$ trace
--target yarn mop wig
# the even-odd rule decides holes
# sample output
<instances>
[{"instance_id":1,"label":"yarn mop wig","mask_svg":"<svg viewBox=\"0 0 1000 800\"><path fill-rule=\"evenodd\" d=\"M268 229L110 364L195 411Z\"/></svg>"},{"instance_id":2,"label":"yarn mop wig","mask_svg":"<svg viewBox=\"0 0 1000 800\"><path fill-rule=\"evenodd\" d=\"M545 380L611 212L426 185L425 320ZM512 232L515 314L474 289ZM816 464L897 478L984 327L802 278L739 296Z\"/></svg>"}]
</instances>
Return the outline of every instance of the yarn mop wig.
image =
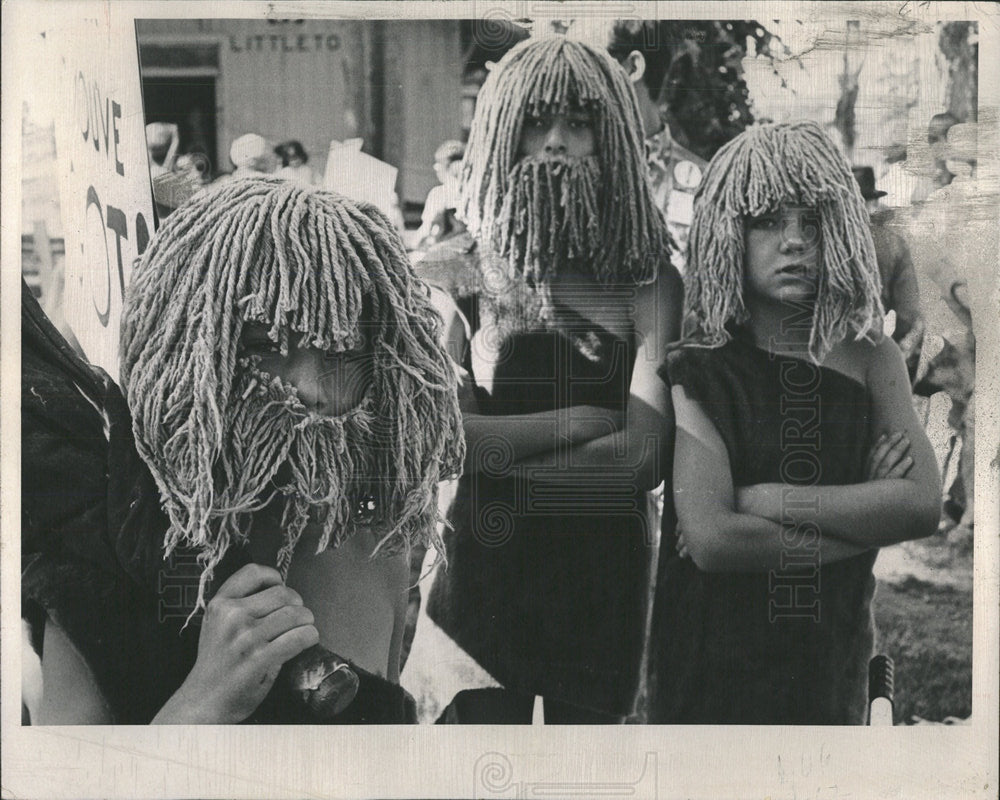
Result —
<instances>
[{"instance_id":1,"label":"yarn mop wig","mask_svg":"<svg viewBox=\"0 0 1000 800\"><path fill-rule=\"evenodd\" d=\"M201 193L168 217L137 264L122 313L121 373L139 451L155 478L170 524L164 540L168 555L178 544L197 550L203 568L198 603L203 606L206 585L231 543L246 541L254 513L273 500L283 504L283 545L276 565L284 571L310 515L318 511L324 527L319 549L338 544L363 527L375 531L381 553L403 552L414 542L437 544L437 481L460 472L464 449L455 373L438 339L441 324L389 221L373 206L273 178L249 178ZM256 360L239 352L241 332L248 321L270 326L266 336L286 353L290 335L299 346L332 351L355 350L363 340L360 322L371 325L372 378L362 405L340 417L318 417L300 404L294 389L258 370Z\"/></svg>"},{"instance_id":2,"label":"yarn mop wig","mask_svg":"<svg viewBox=\"0 0 1000 800\"><path fill-rule=\"evenodd\" d=\"M533 287L567 268L569 262L580 262L602 285L648 283L655 279L659 263L669 258L672 242L647 185L642 125L634 92L624 69L603 50L559 35L529 39L513 47L491 70L479 94L464 158L461 213L472 234L503 258ZM591 116L596 142L596 157L577 159L519 158L519 150L525 117L581 110Z\"/></svg>"},{"instance_id":3,"label":"yarn mop wig","mask_svg":"<svg viewBox=\"0 0 1000 800\"><path fill-rule=\"evenodd\" d=\"M727 326L747 322L748 314L743 299L745 236L745 217L776 212L782 203L800 204L816 208L820 221L820 277L812 315L809 352L819 362L835 344L852 334L858 339L868 335L881 336L883 313L880 297L880 281L866 206L844 156L815 121L753 126L721 148L710 163L696 195L689 240L688 267L685 277L685 309L687 318L695 320L700 343L713 347L722 345L731 338Z\"/></svg>"}]
</instances>

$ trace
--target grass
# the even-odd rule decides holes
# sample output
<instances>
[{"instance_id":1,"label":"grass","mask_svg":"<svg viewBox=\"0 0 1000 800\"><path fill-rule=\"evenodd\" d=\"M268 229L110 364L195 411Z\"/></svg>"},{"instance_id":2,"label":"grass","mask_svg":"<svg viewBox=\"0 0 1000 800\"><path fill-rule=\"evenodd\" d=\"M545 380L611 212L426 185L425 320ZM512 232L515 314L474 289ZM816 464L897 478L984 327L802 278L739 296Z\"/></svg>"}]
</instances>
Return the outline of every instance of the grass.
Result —
<instances>
[{"instance_id":1,"label":"grass","mask_svg":"<svg viewBox=\"0 0 1000 800\"><path fill-rule=\"evenodd\" d=\"M915 578L908 578L897 584L879 583L874 606L879 636L877 650L892 657L895 665L895 701L894 720L897 725L912 723L916 717L932 721L942 721L948 717L968 718L971 714L972 613L972 593L949 586L934 585Z\"/></svg>"}]
</instances>

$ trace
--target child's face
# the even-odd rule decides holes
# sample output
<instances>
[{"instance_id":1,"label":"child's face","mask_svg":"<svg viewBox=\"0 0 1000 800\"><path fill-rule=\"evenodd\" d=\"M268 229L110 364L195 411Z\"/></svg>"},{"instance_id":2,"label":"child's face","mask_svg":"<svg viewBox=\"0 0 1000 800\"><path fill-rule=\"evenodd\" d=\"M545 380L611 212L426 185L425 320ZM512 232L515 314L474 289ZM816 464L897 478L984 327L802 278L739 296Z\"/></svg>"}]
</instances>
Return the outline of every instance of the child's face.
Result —
<instances>
[{"instance_id":1,"label":"child's face","mask_svg":"<svg viewBox=\"0 0 1000 800\"><path fill-rule=\"evenodd\" d=\"M306 408L321 416L342 416L358 406L364 398L372 382L374 367L373 335L364 335L362 345L356 350L343 352L323 351L313 347L299 347L295 340L299 337L294 333L289 334L287 355L282 354L278 345L267 336L269 326L254 322L246 322L240 338L240 356L259 356L258 369L296 387L299 399Z\"/></svg>"},{"instance_id":2,"label":"child's face","mask_svg":"<svg viewBox=\"0 0 1000 800\"><path fill-rule=\"evenodd\" d=\"M745 218L745 291L762 299L790 302L813 299L816 293L820 272L820 218L815 208L784 203L778 211L760 216Z\"/></svg>"},{"instance_id":3,"label":"child's face","mask_svg":"<svg viewBox=\"0 0 1000 800\"><path fill-rule=\"evenodd\" d=\"M562 156L580 158L593 155L595 151L596 140L593 121L587 112L580 110L570 110L565 113L546 113L536 116L530 114L526 115L523 124L519 149L519 157Z\"/></svg>"}]
</instances>

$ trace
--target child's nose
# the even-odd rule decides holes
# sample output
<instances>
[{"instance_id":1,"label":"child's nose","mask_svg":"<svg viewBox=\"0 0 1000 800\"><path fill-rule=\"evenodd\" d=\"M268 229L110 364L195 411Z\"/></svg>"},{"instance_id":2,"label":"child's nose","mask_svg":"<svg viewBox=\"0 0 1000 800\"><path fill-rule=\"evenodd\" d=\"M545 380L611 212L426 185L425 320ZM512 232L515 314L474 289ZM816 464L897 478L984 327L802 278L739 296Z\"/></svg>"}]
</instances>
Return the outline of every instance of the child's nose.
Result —
<instances>
[{"instance_id":1,"label":"child's nose","mask_svg":"<svg viewBox=\"0 0 1000 800\"><path fill-rule=\"evenodd\" d=\"M566 141L564 125L561 121L554 121L548 130L545 141L545 152L549 155L564 155L566 152Z\"/></svg>"},{"instance_id":2,"label":"child's nose","mask_svg":"<svg viewBox=\"0 0 1000 800\"><path fill-rule=\"evenodd\" d=\"M300 350L295 354L287 377L295 387L300 401L310 410L321 415L334 415L342 413L338 407L340 377L338 367L339 361L328 357L326 353L310 348Z\"/></svg>"},{"instance_id":3,"label":"child's nose","mask_svg":"<svg viewBox=\"0 0 1000 800\"><path fill-rule=\"evenodd\" d=\"M307 349L301 349L289 354L289 363L285 377L296 388L300 401L311 410L316 410L317 405L321 402L321 366L318 352Z\"/></svg>"},{"instance_id":4,"label":"child's nose","mask_svg":"<svg viewBox=\"0 0 1000 800\"><path fill-rule=\"evenodd\" d=\"M806 248L815 244L816 230L814 223L806 220L794 214L790 219L785 220L782 230L782 246L789 250Z\"/></svg>"}]
</instances>

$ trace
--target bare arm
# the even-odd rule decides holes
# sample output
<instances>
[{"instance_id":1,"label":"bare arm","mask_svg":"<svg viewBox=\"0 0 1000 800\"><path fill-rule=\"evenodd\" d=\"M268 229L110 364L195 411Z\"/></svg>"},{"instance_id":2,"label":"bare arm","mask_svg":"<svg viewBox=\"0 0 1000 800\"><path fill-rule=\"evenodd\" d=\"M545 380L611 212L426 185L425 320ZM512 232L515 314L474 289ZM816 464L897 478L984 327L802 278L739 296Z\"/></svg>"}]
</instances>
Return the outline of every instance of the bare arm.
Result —
<instances>
[{"instance_id":1,"label":"bare arm","mask_svg":"<svg viewBox=\"0 0 1000 800\"><path fill-rule=\"evenodd\" d=\"M867 381L872 401L874 436L901 431L909 441L912 465L905 477L869 481L863 484L792 487L795 502L815 507L815 520L824 532L870 547L881 547L934 534L940 517L940 478L935 455L913 408L907 374L900 349L890 338L884 337L875 348L867 370ZM777 520L781 518L783 493L787 501L790 488L780 484L762 484L740 492L740 510Z\"/></svg>"},{"instance_id":2,"label":"bare arm","mask_svg":"<svg viewBox=\"0 0 1000 800\"><path fill-rule=\"evenodd\" d=\"M664 357L666 344L678 339L683 298L683 285L677 270L668 264L662 268L657 282L639 290L635 301L634 326L639 338L624 426L603 436L573 447L568 456L569 469L559 472L546 471L545 480L574 482L573 470L589 467L628 471L638 487L648 490L655 488L669 472L668 468L673 451L674 419L668 387L656 372ZM551 465L552 458L542 458L529 463L536 465Z\"/></svg>"},{"instance_id":3,"label":"bare arm","mask_svg":"<svg viewBox=\"0 0 1000 800\"><path fill-rule=\"evenodd\" d=\"M620 415L606 409L590 406L574 406L566 409L517 415L485 415L467 411L463 413L463 425L467 446L465 472L471 474L482 471L489 460L502 452L504 461L511 463L529 463L530 457L542 453L549 454L567 442L574 444L608 435L620 424Z\"/></svg>"},{"instance_id":4,"label":"bare arm","mask_svg":"<svg viewBox=\"0 0 1000 800\"><path fill-rule=\"evenodd\" d=\"M707 572L765 572L772 569L784 569L783 557L808 551L821 563L838 561L864 552L867 548L831 536L809 524L783 526L768 519L736 510L730 463L727 450L716 428L698 403L688 397L683 387L674 386L672 392L677 428L673 473L673 488L679 529L683 535L689 554L698 567Z\"/></svg>"},{"instance_id":5,"label":"bare arm","mask_svg":"<svg viewBox=\"0 0 1000 800\"><path fill-rule=\"evenodd\" d=\"M37 718L31 723L41 725L105 725L114 723L113 715L98 686L92 672L81 655L64 632L49 619L45 624L42 662L43 692Z\"/></svg>"}]
</instances>

